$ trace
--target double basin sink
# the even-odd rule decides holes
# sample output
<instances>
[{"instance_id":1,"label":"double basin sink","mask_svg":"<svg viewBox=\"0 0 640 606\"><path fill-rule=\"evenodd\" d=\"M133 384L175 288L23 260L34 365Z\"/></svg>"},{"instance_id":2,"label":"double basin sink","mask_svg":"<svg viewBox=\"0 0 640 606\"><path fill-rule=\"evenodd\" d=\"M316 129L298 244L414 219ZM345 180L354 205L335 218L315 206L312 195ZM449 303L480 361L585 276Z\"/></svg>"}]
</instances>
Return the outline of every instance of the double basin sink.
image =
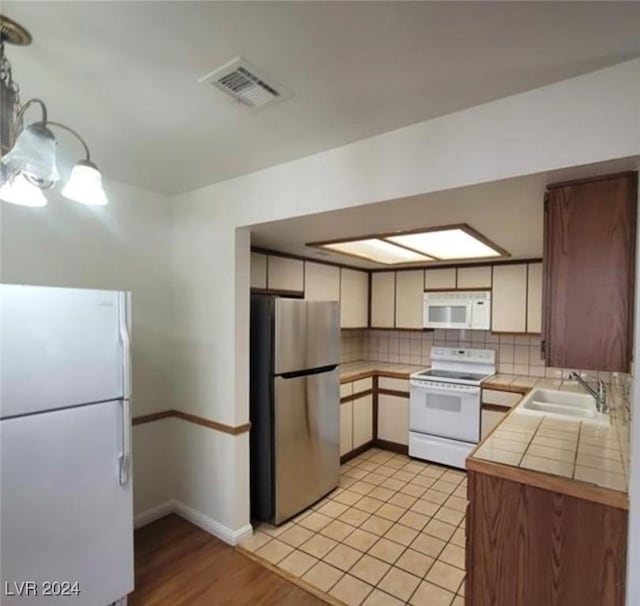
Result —
<instances>
[{"instance_id":1,"label":"double basin sink","mask_svg":"<svg viewBox=\"0 0 640 606\"><path fill-rule=\"evenodd\" d=\"M549 416L580 421L596 425L609 425L609 417L606 413L602 413L597 410L596 401L591 395L567 391L559 391L548 389L534 389L518 404L516 413L541 416Z\"/></svg>"}]
</instances>

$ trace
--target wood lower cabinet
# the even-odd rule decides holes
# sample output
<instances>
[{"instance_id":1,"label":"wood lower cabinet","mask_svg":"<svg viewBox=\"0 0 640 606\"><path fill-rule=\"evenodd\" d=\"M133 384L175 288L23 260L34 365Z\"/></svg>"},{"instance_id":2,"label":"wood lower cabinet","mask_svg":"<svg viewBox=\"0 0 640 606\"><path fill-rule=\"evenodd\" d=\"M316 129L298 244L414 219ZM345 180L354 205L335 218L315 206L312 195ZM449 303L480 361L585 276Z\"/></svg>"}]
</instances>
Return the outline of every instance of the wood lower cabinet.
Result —
<instances>
[{"instance_id":1,"label":"wood lower cabinet","mask_svg":"<svg viewBox=\"0 0 640 606\"><path fill-rule=\"evenodd\" d=\"M631 360L635 263L637 188L637 173L626 173L550 186L545 204L544 267L544 308L543 341L547 366L592 370L629 372Z\"/></svg>"},{"instance_id":2,"label":"wood lower cabinet","mask_svg":"<svg viewBox=\"0 0 640 606\"><path fill-rule=\"evenodd\" d=\"M474 471L468 472L468 504L466 523L466 568L465 603L469 606L623 606L625 602L625 578L628 511Z\"/></svg>"}]
</instances>

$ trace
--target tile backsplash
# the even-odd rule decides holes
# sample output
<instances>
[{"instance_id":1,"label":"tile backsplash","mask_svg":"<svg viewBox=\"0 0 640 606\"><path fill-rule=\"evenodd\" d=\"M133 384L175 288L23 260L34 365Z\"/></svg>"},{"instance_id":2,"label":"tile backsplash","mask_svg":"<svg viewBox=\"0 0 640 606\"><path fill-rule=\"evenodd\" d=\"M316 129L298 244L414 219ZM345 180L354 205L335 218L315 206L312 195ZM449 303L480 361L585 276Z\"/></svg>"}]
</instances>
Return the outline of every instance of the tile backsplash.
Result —
<instances>
[{"instance_id":1,"label":"tile backsplash","mask_svg":"<svg viewBox=\"0 0 640 606\"><path fill-rule=\"evenodd\" d=\"M342 362L366 360L429 366L432 346L465 347L496 350L496 372L550 378L566 378L571 371L580 369L546 368L540 354L540 337L536 335L497 335L488 331L454 330L437 330L429 332L420 332L366 329L343 331L341 340ZM608 383L612 380L611 373L605 372L585 371L590 378L600 378Z\"/></svg>"}]
</instances>

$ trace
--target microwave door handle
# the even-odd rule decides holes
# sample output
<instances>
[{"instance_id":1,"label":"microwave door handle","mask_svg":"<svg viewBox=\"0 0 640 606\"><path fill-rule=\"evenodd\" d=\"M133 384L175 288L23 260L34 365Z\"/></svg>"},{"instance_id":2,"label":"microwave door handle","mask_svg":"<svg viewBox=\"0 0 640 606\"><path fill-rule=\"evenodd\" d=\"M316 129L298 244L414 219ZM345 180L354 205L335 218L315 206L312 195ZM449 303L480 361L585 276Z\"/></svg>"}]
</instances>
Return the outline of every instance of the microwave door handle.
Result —
<instances>
[{"instance_id":1,"label":"microwave door handle","mask_svg":"<svg viewBox=\"0 0 640 606\"><path fill-rule=\"evenodd\" d=\"M469 328L473 328L476 306L473 301L469 301Z\"/></svg>"}]
</instances>

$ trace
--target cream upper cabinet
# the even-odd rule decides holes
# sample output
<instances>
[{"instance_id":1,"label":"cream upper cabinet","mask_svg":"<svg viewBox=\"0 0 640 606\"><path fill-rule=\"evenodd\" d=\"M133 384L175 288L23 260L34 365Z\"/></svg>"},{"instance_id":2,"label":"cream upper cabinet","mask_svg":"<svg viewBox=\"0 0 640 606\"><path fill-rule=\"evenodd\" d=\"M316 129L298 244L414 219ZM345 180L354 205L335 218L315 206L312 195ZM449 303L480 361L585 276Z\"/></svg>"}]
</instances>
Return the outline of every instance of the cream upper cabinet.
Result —
<instances>
[{"instance_id":1,"label":"cream upper cabinet","mask_svg":"<svg viewBox=\"0 0 640 606\"><path fill-rule=\"evenodd\" d=\"M311 262L305 262L304 289L304 295L306 300L324 301L340 301L340 268L324 264L320 264Z\"/></svg>"},{"instance_id":2,"label":"cream upper cabinet","mask_svg":"<svg viewBox=\"0 0 640 606\"><path fill-rule=\"evenodd\" d=\"M267 256L259 253L251 253L250 278L250 284L251 288L263 289L267 289Z\"/></svg>"},{"instance_id":3,"label":"cream upper cabinet","mask_svg":"<svg viewBox=\"0 0 640 606\"><path fill-rule=\"evenodd\" d=\"M413 270L409 271L396 272L396 285L395 312L396 328L423 328L423 322L424 278L424 270Z\"/></svg>"},{"instance_id":4,"label":"cream upper cabinet","mask_svg":"<svg viewBox=\"0 0 640 606\"><path fill-rule=\"evenodd\" d=\"M396 276L395 272L376 272L372 273L371 290L371 328L393 328L395 325L395 282Z\"/></svg>"},{"instance_id":5,"label":"cream upper cabinet","mask_svg":"<svg viewBox=\"0 0 640 606\"><path fill-rule=\"evenodd\" d=\"M304 287L303 279L304 267L303 261L286 257L274 256L268 255L268 288L271 290L276 290L302 292Z\"/></svg>"},{"instance_id":6,"label":"cream upper cabinet","mask_svg":"<svg viewBox=\"0 0 640 606\"><path fill-rule=\"evenodd\" d=\"M525 333L527 329L527 264L510 264L508 265L496 265L493 269L492 302L492 332Z\"/></svg>"},{"instance_id":7,"label":"cream upper cabinet","mask_svg":"<svg viewBox=\"0 0 640 606\"><path fill-rule=\"evenodd\" d=\"M527 314L527 333L541 333L542 311L542 263L532 263L528 265Z\"/></svg>"},{"instance_id":8,"label":"cream upper cabinet","mask_svg":"<svg viewBox=\"0 0 640 606\"><path fill-rule=\"evenodd\" d=\"M353 449L357 448L362 445L369 442L373 439L373 400L371 395L369 395L352 401L353 407Z\"/></svg>"},{"instance_id":9,"label":"cream upper cabinet","mask_svg":"<svg viewBox=\"0 0 640 606\"><path fill-rule=\"evenodd\" d=\"M474 288L483 289L491 288L492 284L491 271L491 266L481 266L479 267L461 267L457 269L457 288L464 289Z\"/></svg>"},{"instance_id":10,"label":"cream upper cabinet","mask_svg":"<svg viewBox=\"0 0 640 606\"><path fill-rule=\"evenodd\" d=\"M340 273L341 279L340 294L341 328L363 328L368 326L368 273L366 272L341 268Z\"/></svg>"},{"instance_id":11,"label":"cream upper cabinet","mask_svg":"<svg viewBox=\"0 0 640 606\"><path fill-rule=\"evenodd\" d=\"M378 420L377 435L379 439L400 444L408 444L409 424L408 418L409 414L409 398L380 393L378 396Z\"/></svg>"},{"instance_id":12,"label":"cream upper cabinet","mask_svg":"<svg viewBox=\"0 0 640 606\"><path fill-rule=\"evenodd\" d=\"M435 289L437 290L456 289L456 268L447 268L445 269L428 269L424 271L425 276L424 279L424 289L431 290Z\"/></svg>"}]
</instances>

